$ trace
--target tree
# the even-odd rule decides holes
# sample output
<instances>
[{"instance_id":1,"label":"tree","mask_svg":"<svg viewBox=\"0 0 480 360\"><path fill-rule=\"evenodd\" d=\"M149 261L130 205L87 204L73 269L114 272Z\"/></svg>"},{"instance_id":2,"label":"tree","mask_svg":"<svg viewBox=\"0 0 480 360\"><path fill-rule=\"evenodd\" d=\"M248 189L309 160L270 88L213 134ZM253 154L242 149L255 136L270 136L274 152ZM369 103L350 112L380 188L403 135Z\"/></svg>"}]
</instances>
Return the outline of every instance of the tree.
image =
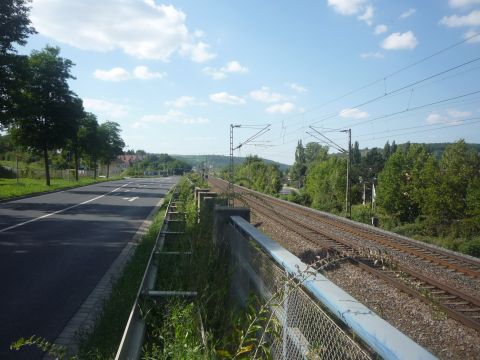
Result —
<instances>
[{"instance_id":1,"label":"tree","mask_svg":"<svg viewBox=\"0 0 480 360\"><path fill-rule=\"evenodd\" d=\"M79 172L80 152L80 141L79 134L80 128L83 124L83 120L86 114L85 113L82 100L78 98L72 98L72 102L70 104L67 108L67 113L64 115L71 119L72 125L72 135L67 144L66 149L68 153L68 161L73 156L75 168L75 180L78 181L79 179L78 170Z\"/></svg>"},{"instance_id":2,"label":"tree","mask_svg":"<svg viewBox=\"0 0 480 360\"><path fill-rule=\"evenodd\" d=\"M325 161L316 163L310 168L306 177L305 193L311 200L312 207L325 211L332 211L338 213L342 211L345 200L346 159L341 159L337 157L331 157Z\"/></svg>"},{"instance_id":3,"label":"tree","mask_svg":"<svg viewBox=\"0 0 480 360\"><path fill-rule=\"evenodd\" d=\"M305 152L305 163L307 170L314 162L319 161L323 161L327 160L328 154L328 150L329 150L328 146L323 146L318 143L314 142L309 142L305 147L304 154Z\"/></svg>"},{"instance_id":4,"label":"tree","mask_svg":"<svg viewBox=\"0 0 480 360\"><path fill-rule=\"evenodd\" d=\"M95 115L87 112L82 119L81 119L77 137L78 137L79 153L82 158L88 159L90 164L90 168L94 168L94 178L96 178L97 172L97 161L100 150L100 139L98 131L99 124Z\"/></svg>"},{"instance_id":5,"label":"tree","mask_svg":"<svg viewBox=\"0 0 480 360\"><path fill-rule=\"evenodd\" d=\"M14 44L25 45L27 37L31 34L36 33L35 29L30 26L30 21L28 17L29 7L30 0L2 0L0 3L0 103L0 127L5 127L12 123L13 111L18 107L17 100L21 93L22 85L26 78L26 69L27 57L17 55Z\"/></svg>"},{"instance_id":6,"label":"tree","mask_svg":"<svg viewBox=\"0 0 480 360\"><path fill-rule=\"evenodd\" d=\"M390 155L396 152L398 147L396 143L394 142L396 141L392 141L392 143L390 147Z\"/></svg>"},{"instance_id":7,"label":"tree","mask_svg":"<svg viewBox=\"0 0 480 360\"><path fill-rule=\"evenodd\" d=\"M30 9L29 3L32 2L29 0L3 0L0 3L0 34L2 34L0 38L0 54L2 55L8 52L16 52L12 44L16 43L20 45L26 45L26 39L30 35L36 33L35 29L30 25L31 23L28 16Z\"/></svg>"},{"instance_id":8,"label":"tree","mask_svg":"<svg viewBox=\"0 0 480 360\"><path fill-rule=\"evenodd\" d=\"M389 141L387 141L384 146L383 152L383 156L387 161L390 156L392 152L391 151L391 147Z\"/></svg>"},{"instance_id":9,"label":"tree","mask_svg":"<svg viewBox=\"0 0 480 360\"><path fill-rule=\"evenodd\" d=\"M377 204L387 211L387 213L402 221L406 220L408 216L408 211L410 207L410 203L407 190L406 192L405 184L407 177L405 170L406 165L405 156L403 152L398 151L392 155L391 155L384 168L380 173L378 177L377 198Z\"/></svg>"},{"instance_id":10,"label":"tree","mask_svg":"<svg viewBox=\"0 0 480 360\"><path fill-rule=\"evenodd\" d=\"M109 178L110 164L117 156L122 154L125 144L123 140L120 135L120 125L115 122L107 121L99 126L98 130L100 141L100 153L99 151L100 158L107 166L107 178Z\"/></svg>"},{"instance_id":11,"label":"tree","mask_svg":"<svg viewBox=\"0 0 480 360\"><path fill-rule=\"evenodd\" d=\"M248 156L236 172L237 181L255 190L273 195L278 193L282 187L281 178L281 173L277 165L271 164L266 164L263 160L256 156Z\"/></svg>"},{"instance_id":12,"label":"tree","mask_svg":"<svg viewBox=\"0 0 480 360\"><path fill-rule=\"evenodd\" d=\"M479 176L480 166L480 162L477 154L472 150L468 148L464 140L461 140L453 144L448 145L445 150L440 161L440 168L445 190L445 203L443 207L445 211L445 217L449 220L458 220L463 218L467 209L467 190L471 182Z\"/></svg>"},{"instance_id":13,"label":"tree","mask_svg":"<svg viewBox=\"0 0 480 360\"><path fill-rule=\"evenodd\" d=\"M300 189L303 185L304 179L306 172L306 162L305 151L301 140L299 140L296 148L295 157L295 161L293 165L290 170L290 174L292 181L296 181Z\"/></svg>"},{"instance_id":14,"label":"tree","mask_svg":"<svg viewBox=\"0 0 480 360\"><path fill-rule=\"evenodd\" d=\"M21 109L17 112L14 125L10 130L17 142L43 155L45 166L45 174L46 184L50 186L49 156L48 152L65 146L68 139L74 136L76 126L75 119L70 118L72 106L76 101L74 95L69 89L68 80L73 78L69 71L73 64L69 59L64 59L59 56L60 48L48 46L41 51L33 51L28 60L29 79L22 97Z\"/></svg>"},{"instance_id":15,"label":"tree","mask_svg":"<svg viewBox=\"0 0 480 360\"><path fill-rule=\"evenodd\" d=\"M352 151L352 166L360 165L361 161L361 154L358 141L355 141L354 144Z\"/></svg>"}]
</instances>

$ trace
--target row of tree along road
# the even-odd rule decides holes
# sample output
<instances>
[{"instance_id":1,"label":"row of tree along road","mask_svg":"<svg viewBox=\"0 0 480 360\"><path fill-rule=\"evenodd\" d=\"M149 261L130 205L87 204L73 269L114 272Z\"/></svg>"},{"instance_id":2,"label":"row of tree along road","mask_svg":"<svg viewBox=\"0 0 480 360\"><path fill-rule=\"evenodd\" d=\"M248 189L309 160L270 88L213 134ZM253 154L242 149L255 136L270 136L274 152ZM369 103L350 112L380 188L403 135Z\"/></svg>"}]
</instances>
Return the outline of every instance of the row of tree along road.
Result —
<instances>
[{"instance_id":1,"label":"row of tree along road","mask_svg":"<svg viewBox=\"0 0 480 360\"><path fill-rule=\"evenodd\" d=\"M27 151L42 155L44 163L46 184L50 186L50 163L49 159L51 152L64 152L66 157L73 158L75 165L75 176L77 180L81 158L88 161L95 170L94 176L96 176L97 163L101 162L107 165L107 178L109 173L109 163L122 153L125 145L120 135L120 126L114 122L106 122L99 125L95 115L84 111L82 100L70 89L68 81L74 78L70 72L74 64L70 60L60 57L60 48L47 46L41 50L35 50L28 56L18 54L15 45L25 45L27 37L35 32L28 17L29 7L28 1L20 0L3 0L0 5L0 32L2 36L0 43L0 129L7 132L15 146Z\"/></svg>"}]
</instances>

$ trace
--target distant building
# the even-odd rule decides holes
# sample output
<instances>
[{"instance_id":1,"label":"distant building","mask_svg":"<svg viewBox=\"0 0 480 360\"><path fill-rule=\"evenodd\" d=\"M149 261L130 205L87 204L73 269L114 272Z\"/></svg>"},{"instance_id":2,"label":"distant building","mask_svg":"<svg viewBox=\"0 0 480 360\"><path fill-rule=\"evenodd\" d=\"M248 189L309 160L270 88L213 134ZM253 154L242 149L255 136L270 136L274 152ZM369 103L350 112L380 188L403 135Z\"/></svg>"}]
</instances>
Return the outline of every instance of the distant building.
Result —
<instances>
[{"instance_id":1,"label":"distant building","mask_svg":"<svg viewBox=\"0 0 480 360\"><path fill-rule=\"evenodd\" d=\"M134 155L125 154L121 155L117 155L117 161L119 165L122 169L126 169L134 163L138 161L142 161L144 157L145 156L139 155Z\"/></svg>"}]
</instances>

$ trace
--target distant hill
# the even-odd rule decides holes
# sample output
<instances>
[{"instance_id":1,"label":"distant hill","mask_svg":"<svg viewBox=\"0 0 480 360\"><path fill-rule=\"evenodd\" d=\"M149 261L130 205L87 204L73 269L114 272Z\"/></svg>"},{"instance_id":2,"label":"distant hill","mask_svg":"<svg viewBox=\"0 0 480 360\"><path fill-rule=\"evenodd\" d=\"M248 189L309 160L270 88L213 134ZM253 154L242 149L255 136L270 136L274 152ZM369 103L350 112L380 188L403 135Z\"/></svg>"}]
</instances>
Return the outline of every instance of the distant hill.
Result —
<instances>
[{"instance_id":1,"label":"distant hill","mask_svg":"<svg viewBox=\"0 0 480 360\"><path fill-rule=\"evenodd\" d=\"M193 166L198 168L202 166L205 161L215 169L220 169L225 167L229 165L230 160L229 156L219 155L170 155L173 157L185 161ZM278 165L281 171L284 171L290 167L289 165L272 161L273 160L263 159L267 164L274 164ZM234 164L240 164L244 162L245 157L234 157Z\"/></svg>"}]
</instances>

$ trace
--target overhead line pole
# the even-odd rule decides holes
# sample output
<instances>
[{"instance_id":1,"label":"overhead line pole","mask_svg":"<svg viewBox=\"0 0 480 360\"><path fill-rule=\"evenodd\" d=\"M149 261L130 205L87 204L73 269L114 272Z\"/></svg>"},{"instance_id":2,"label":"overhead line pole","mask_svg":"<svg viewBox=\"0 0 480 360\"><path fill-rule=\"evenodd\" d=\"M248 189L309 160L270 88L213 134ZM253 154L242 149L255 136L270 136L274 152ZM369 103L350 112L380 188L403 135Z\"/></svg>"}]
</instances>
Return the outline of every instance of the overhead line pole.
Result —
<instances>
[{"instance_id":1,"label":"overhead line pole","mask_svg":"<svg viewBox=\"0 0 480 360\"><path fill-rule=\"evenodd\" d=\"M343 130L340 132L347 132L348 134L348 142L347 163L347 172L346 191L346 217L350 219L351 217L351 186L350 182L351 164L351 129L347 129L349 130Z\"/></svg>"},{"instance_id":2,"label":"overhead line pole","mask_svg":"<svg viewBox=\"0 0 480 360\"><path fill-rule=\"evenodd\" d=\"M234 206L234 196L235 198L234 189L234 157L233 159L234 150L238 149L262 135L270 130L270 123L262 128L256 133L238 145L238 146L234 147L233 142L233 129L242 127L242 125L238 125L230 124L230 158L228 190L228 202L229 206ZM253 128L252 125L247 125L244 127L248 127ZM258 125L257 127L253 127L254 128L259 129Z\"/></svg>"}]
</instances>

